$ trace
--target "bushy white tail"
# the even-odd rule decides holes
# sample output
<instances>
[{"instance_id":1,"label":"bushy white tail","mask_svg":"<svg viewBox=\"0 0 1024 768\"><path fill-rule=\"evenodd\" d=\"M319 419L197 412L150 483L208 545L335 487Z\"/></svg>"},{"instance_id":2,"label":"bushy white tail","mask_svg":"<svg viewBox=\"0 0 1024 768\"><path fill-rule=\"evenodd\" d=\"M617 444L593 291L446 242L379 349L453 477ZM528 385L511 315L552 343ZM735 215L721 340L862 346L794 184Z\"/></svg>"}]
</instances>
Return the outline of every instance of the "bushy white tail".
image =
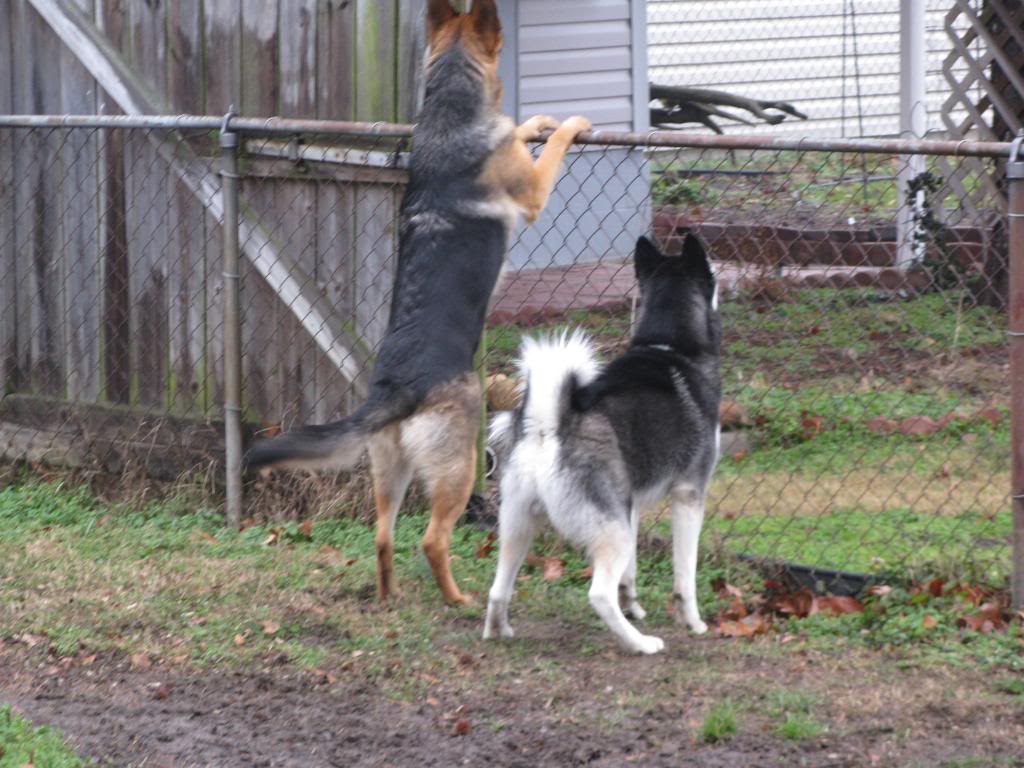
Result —
<instances>
[{"instance_id":1,"label":"bushy white tail","mask_svg":"<svg viewBox=\"0 0 1024 768\"><path fill-rule=\"evenodd\" d=\"M557 429L568 402L571 385L585 385L594 379L601 368L592 341L582 332L578 330L571 333L565 332L555 337L539 339L528 338L523 341L519 363L521 377L526 384L524 410L524 426L527 434L553 434Z\"/></svg>"}]
</instances>

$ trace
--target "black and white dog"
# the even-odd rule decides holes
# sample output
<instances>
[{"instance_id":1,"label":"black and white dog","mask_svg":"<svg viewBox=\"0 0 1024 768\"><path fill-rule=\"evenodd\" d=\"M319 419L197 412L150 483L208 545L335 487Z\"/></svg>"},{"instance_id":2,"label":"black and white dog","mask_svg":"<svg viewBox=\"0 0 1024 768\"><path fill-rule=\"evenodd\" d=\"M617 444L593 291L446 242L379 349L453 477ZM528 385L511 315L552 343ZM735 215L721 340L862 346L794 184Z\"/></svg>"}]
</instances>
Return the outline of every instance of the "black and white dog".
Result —
<instances>
[{"instance_id":1,"label":"black and white dog","mask_svg":"<svg viewBox=\"0 0 1024 768\"><path fill-rule=\"evenodd\" d=\"M636 546L640 514L644 508L670 495L672 501L675 617L697 634L707 631L696 601L696 563L706 490L719 453L720 325L716 284L707 255L696 236L687 235L680 257L663 256L647 238L640 238L636 246L635 268L640 287L639 321L627 352L602 367L590 342L579 332L544 341L525 340L520 363L526 393L516 410L497 415L491 426L491 440L503 458L499 520L500 547L496 578L490 591L484 638L513 635L507 613L516 578L544 512L559 533L588 553L594 568L588 600L628 651L649 654L663 650L662 639L641 633L625 618L642 619L645 613L636 599Z\"/></svg>"}]
</instances>

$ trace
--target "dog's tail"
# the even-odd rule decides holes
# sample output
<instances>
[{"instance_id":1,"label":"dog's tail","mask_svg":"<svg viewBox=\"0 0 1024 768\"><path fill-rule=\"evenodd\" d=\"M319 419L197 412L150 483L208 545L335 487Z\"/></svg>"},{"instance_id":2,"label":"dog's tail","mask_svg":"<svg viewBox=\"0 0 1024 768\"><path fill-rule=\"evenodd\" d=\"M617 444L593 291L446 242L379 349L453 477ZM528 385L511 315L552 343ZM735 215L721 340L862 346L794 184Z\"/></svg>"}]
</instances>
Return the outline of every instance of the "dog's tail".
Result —
<instances>
[{"instance_id":1,"label":"dog's tail","mask_svg":"<svg viewBox=\"0 0 1024 768\"><path fill-rule=\"evenodd\" d=\"M525 395L522 403L524 433L544 436L556 434L565 415L569 410L574 390L591 382L598 374L600 367L595 348L587 336L579 330L546 339L524 339L519 364L522 379L525 383Z\"/></svg>"},{"instance_id":2,"label":"dog's tail","mask_svg":"<svg viewBox=\"0 0 1024 768\"><path fill-rule=\"evenodd\" d=\"M390 424L412 414L417 406L417 399L399 394L391 397L371 399L345 419L323 425L305 425L270 439L257 441L248 450L242 462L247 469L269 466L310 469L343 469L352 467L358 462L366 448L367 440L375 433Z\"/></svg>"}]
</instances>

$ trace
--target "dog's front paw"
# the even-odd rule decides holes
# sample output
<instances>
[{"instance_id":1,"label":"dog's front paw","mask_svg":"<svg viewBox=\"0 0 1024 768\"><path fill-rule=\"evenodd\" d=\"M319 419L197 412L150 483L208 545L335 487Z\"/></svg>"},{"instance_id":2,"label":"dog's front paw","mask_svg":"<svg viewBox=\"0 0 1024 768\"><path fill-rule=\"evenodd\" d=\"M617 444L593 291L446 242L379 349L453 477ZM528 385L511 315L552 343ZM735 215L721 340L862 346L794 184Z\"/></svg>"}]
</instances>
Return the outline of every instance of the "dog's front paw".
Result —
<instances>
[{"instance_id":1,"label":"dog's front paw","mask_svg":"<svg viewBox=\"0 0 1024 768\"><path fill-rule=\"evenodd\" d=\"M641 635L639 639L631 649L635 653L646 655L651 655L663 651L664 647L664 643L662 639L658 637Z\"/></svg>"},{"instance_id":2,"label":"dog's front paw","mask_svg":"<svg viewBox=\"0 0 1024 768\"><path fill-rule=\"evenodd\" d=\"M548 115L534 115L526 121L530 128L538 133L548 130L556 130L560 124L558 120Z\"/></svg>"},{"instance_id":3,"label":"dog's front paw","mask_svg":"<svg viewBox=\"0 0 1024 768\"><path fill-rule=\"evenodd\" d=\"M706 633L708 628L705 622L698 618L691 620L687 620L687 625L692 632L697 635L701 635Z\"/></svg>"},{"instance_id":4,"label":"dog's front paw","mask_svg":"<svg viewBox=\"0 0 1024 768\"><path fill-rule=\"evenodd\" d=\"M580 133L592 130L592 124L590 120L582 116L577 115L568 118L562 122L561 127L566 128L572 131L574 136Z\"/></svg>"},{"instance_id":5,"label":"dog's front paw","mask_svg":"<svg viewBox=\"0 0 1024 768\"><path fill-rule=\"evenodd\" d=\"M528 119L519 127L518 132L519 138L525 141L532 141L538 139L542 132L552 130L556 130L560 124L557 120L550 116L546 115L535 115Z\"/></svg>"}]
</instances>

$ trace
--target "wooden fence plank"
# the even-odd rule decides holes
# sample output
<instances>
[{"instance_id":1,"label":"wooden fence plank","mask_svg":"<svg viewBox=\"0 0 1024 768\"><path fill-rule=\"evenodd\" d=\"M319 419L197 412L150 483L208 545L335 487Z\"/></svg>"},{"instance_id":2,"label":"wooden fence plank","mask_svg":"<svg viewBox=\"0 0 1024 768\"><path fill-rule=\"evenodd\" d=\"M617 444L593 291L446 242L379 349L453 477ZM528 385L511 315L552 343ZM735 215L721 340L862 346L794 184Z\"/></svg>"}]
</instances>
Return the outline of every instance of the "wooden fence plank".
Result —
<instances>
[{"instance_id":1,"label":"wooden fence plank","mask_svg":"<svg viewBox=\"0 0 1024 768\"><path fill-rule=\"evenodd\" d=\"M354 228L355 214L352 184L325 182L318 185L317 206L317 283L325 293L337 314L355 324L355 247ZM346 381L337 368L321 355L317 370L319 400L315 413L317 420L326 421L338 418L357 405L354 388ZM361 375L364 391L369 385L369 369Z\"/></svg>"},{"instance_id":2,"label":"wooden fence plank","mask_svg":"<svg viewBox=\"0 0 1024 768\"><path fill-rule=\"evenodd\" d=\"M17 310L18 302L16 276L15 222L16 216L14 188L15 183L14 162L15 149L25 131L0 130L0 392L14 391L17 385ZM12 82L14 41L13 15L12 0L0 0L0 18L7 19L7 25L0 32L0 72L9 73L0 79L0 111L13 114L14 106Z\"/></svg>"},{"instance_id":3,"label":"wooden fence plank","mask_svg":"<svg viewBox=\"0 0 1024 768\"><path fill-rule=\"evenodd\" d=\"M67 396L69 400L94 402L99 398L101 387L100 367L101 344L102 272L99 253L98 134L93 130L76 129L67 132L62 147L64 172L60 205L62 220L62 249L58 256L61 262L63 291L62 313ZM60 52L61 112L67 114L89 114L96 106L96 82L68 49L61 44ZM75 0L81 11L92 16L92 0Z\"/></svg>"},{"instance_id":4,"label":"wooden fence plank","mask_svg":"<svg viewBox=\"0 0 1024 768\"><path fill-rule=\"evenodd\" d=\"M280 301L255 269L247 262L243 262L241 283L243 315L242 338L243 372L245 384L245 403L251 414L267 424L279 424L282 417L283 358L287 351L286 344L276 330L286 323ZM275 114L279 108L279 60L280 50L278 36L279 0L250 0L242 6L241 49L242 59L240 112L256 115ZM275 217L273 185L259 181L241 185L246 200L280 252L279 223Z\"/></svg>"},{"instance_id":5,"label":"wooden fence plank","mask_svg":"<svg viewBox=\"0 0 1024 768\"><path fill-rule=\"evenodd\" d=\"M168 394L169 329L168 324L168 263L171 250L169 216L168 167L151 142L140 132L133 132L127 140L128 158L126 165L128 173L127 197L129 284L131 304L133 402L148 407L166 407ZM139 0L128 0L128 14L134 70L155 93L162 94L166 91L166 5Z\"/></svg>"},{"instance_id":6,"label":"wooden fence plank","mask_svg":"<svg viewBox=\"0 0 1024 768\"><path fill-rule=\"evenodd\" d=\"M247 419L269 425L281 423L281 366L280 347L275 340L275 330L279 324L278 306L280 302L257 270L247 262L242 262L241 283L243 391L244 405ZM273 215L274 205L274 193L271 185L258 179L246 178L241 181L241 192L252 212L260 220L267 239L277 245L278 229Z\"/></svg>"},{"instance_id":7,"label":"wooden fence plank","mask_svg":"<svg viewBox=\"0 0 1024 768\"><path fill-rule=\"evenodd\" d=\"M338 316L355 325L355 266L354 249L355 199L351 184L323 181L317 184L317 265L316 276L319 287L324 291ZM321 3L317 29L318 45L318 92L317 115L320 119L355 120L354 81L355 42L353 38L355 8L353 3L327 3ZM315 418L322 422L330 421L350 412L359 404L353 386L341 376L336 366L320 354L317 367L317 382L319 398L315 410ZM363 387L368 386L369 372L362 374Z\"/></svg>"},{"instance_id":8,"label":"wooden fence plank","mask_svg":"<svg viewBox=\"0 0 1024 768\"><path fill-rule=\"evenodd\" d=\"M203 5L203 27L205 59L204 90L206 114L225 114L232 105L241 108L241 20L242 14L240 0L204 0Z\"/></svg>"},{"instance_id":9,"label":"wooden fence plank","mask_svg":"<svg viewBox=\"0 0 1024 768\"><path fill-rule=\"evenodd\" d=\"M205 78L205 113L210 114L224 114L232 107L241 108L241 9L240 0L207 1L203 3L206 65ZM205 272L206 308L205 406L208 413L218 410L223 400L224 373L223 364L223 300L222 235L220 223L208 214L206 220L207 243Z\"/></svg>"},{"instance_id":10,"label":"wooden fence plank","mask_svg":"<svg viewBox=\"0 0 1024 768\"><path fill-rule=\"evenodd\" d=\"M322 2L317 25L317 115L320 119L355 120L354 99L354 79L355 45L353 33L355 19L354 2Z\"/></svg>"},{"instance_id":11,"label":"wooden fence plank","mask_svg":"<svg viewBox=\"0 0 1024 768\"><path fill-rule=\"evenodd\" d=\"M124 142L125 130L103 130L100 137L100 168L99 193L101 214L99 240L101 250L103 331L102 378L103 397L112 403L128 403L130 398L130 315L129 311L127 229L125 190ZM126 52L130 46L125 9L121 0L103 0L97 11L96 23L104 39L117 51ZM102 114L122 114L116 100L100 87L100 103L98 112Z\"/></svg>"},{"instance_id":12,"label":"wooden fence plank","mask_svg":"<svg viewBox=\"0 0 1024 768\"><path fill-rule=\"evenodd\" d=\"M206 323L206 269L207 219L204 208L180 179L172 174L168 181L168 192L171 205L171 247L168 253L169 297L169 345L172 376L170 398L174 411L205 413L208 397L204 390L208 383L205 375L207 334ZM167 102L175 113L201 113L204 108L204 65L201 6L200 0L180 0L168 6L169 61Z\"/></svg>"},{"instance_id":13,"label":"wooden fence plank","mask_svg":"<svg viewBox=\"0 0 1024 768\"><path fill-rule=\"evenodd\" d=\"M281 369L281 422L288 426L308 421L312 418L314 405L318 400L316 371L316 350L291 312L278 299L275 303L279 320L274 329L279 352ZM284 253L313 274L316 264L315 194L307 181L275 181L266 182L273 191L274 208L271 214L278 224L276 240Z\"/></svg>"},{"instance_id":14,"label":"wooden fence plank","mask_svg":"<svg viewBox=\"0 0 1024 768\"><path fill-rule=\"evenodd\" d=\"M162 94L166 92L167 72L167 36L166 32L167 12L166 4L149 0L124 0L127 5L131 42L132 62L134 70L155 94Z\"/></svg>"},{"instance_id":15,"label":"wooden fence plank","mask_svg":"<svg viewBox=\"0 0 1024 768\"><path fill-rule=\"evenodd\" d=\"M391 185L361 184L355 187L356 230L355 239L358 262L355 277L357 330L376 352L386 330L389 317L391 293L397 257L397 189Z\"/></svg>"},{"instance_id":16,"label":"wooden fence plank","mask_svg":"<svg viewBox=\"0 0 1024 768\"><path fill-rule=\"evenodd\" d=\"M397 56L397 100L396 121L407 123L413 122L418 111L423 81L423 63L426 45L425 34L425 3L421 0L398 0L398 36L396 48Z\"/></svg>"},{"instance_id":17,"label":"wooden fence plank","mask_svg":"<svg viewBox=\"0 0 1024 768\"><path fill-rule=\"evenodd\" d=\"M23 359L30 390L51 395L64 395L63 387L59 265L59 241L60 217L57 204L61 174L59 146L60 137L56 132L34 131L31 139L27 142L16 173L20 190L17 206L22 215L18 230L18 283L25 300L23 307L19 307L19 356ZM17 43L26 47L13 55L29 63L16 90L19 111L38 114L48 114L60 111L59 42L42 19L26 6L20 17L22 29L15 32Z\"/></svg>"},{"instance_id":18,"label":"wooden fence plank","mask_svg":"<svg viewBox=\"0 0 1024 768\"><path fill-rule=\"evenodd\" d=\"M278 32L278 0L247 0L242 8L241 49L241 98L238 108L241 113L260 116L274 114L278 108L279 101Z\"/></svg>"},{"instance_id":19,"label":"wooden fence plank","mask_svg":"<svg viewBox=\"0 0 1024 768\"><path fill-rule=\"evenodd\" d=\"M292 0L281 5L279 14L280 38L280 114L287 117L316 117L316 84L317 0ZM319 400L316 371L318 354L316 348L304 334L300 323L287 308L279 308L282 321L276 330L283 341L283 421L303 423L312 419L314 406ZM275 216L281 223L281 245L306 272L315 277L317 268L316 227L316 183L310 180L277 182Z\"/></svg>"},{"instance_id":20,"label":"wooden fence plank","mask_svg":"<svg viewBox=\"0 0 1024 768\"><path fill-rule=\"evenodd\" d=\"M358 0L356 20L356 38L358 42L355 58L355 93L356 97L355 118L362 121L394 121L396 117L396 42L394 33L397 9L395 0Z\"/></svg>"},{"instance_id":21,"label":"wooden fence plank","mask_svg":"<svg viewBox=\"0 0 1024 768\"><path fill-rule=\"evenodd\" d=\"M290 0L281 4L279 15L279 26L282 32L279 36L280 46L279 50L280 114L287 117L316 118L317 86L317 0Z\"/></svg>"}]
</instances>

